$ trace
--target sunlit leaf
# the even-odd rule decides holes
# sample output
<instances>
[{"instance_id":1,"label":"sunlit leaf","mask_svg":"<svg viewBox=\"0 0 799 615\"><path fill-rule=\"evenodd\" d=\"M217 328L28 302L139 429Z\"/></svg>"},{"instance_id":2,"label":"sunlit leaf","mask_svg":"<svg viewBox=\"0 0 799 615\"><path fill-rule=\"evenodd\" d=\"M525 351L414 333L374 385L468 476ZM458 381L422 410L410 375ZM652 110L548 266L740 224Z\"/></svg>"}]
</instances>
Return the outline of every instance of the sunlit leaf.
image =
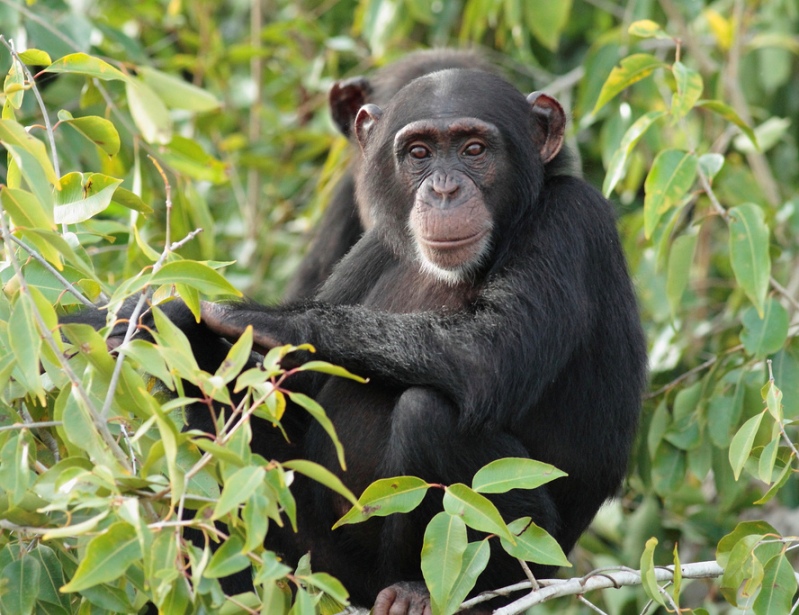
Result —
<instances>
[{"instance_id":1,"label":"sunlit leaf","mask_svg":"<svg viewBox=\"0 0 799 615\"><path fill-rule=\"evenodd\" d=\"M703 90L703 81L699 72L686 66L682 62L676 61L672 67L677 87L677 92L673 95L671 111L672 115L675 119L679 119L685 116L694 106L700 98Z\"/></svg>"},{"instance_id":2,"label":"sunlit leaf","mask_svg":"<svg viewBox=\"0 0 799 615\"><path fill-rule=\"evenodd\" d=\"M472 488L479 493L503 493L513 489L533 489L561 477L567 476L567 474L549 464L526 458L504 458L492 462L480 469L472 479Z\"/></svg>"},{"instance_id":3,"label":"sunlit leaf","mask_svg":"<svg viewBox=\"0 0 799 615\"><path fill-rule=\"evenodd\" d=\"M504 538L500 538L503 549L512 556L525 561L546 565L570 567L571 565L562 549L555 539L542 528L533 522L528 516L511 522L508 527L515 538L515 545Z\"/></svg>"},{"instance_id":4,"label":"sunlit leaf","mask_svg":"<svg viewBox=\"0 0 799 615\"><path fill-rule=\"evenodd\" d=\"M618 148L614 153L608 166L602 190L606 197L610 195L618 182L623 178L626 171L627 161L635 146L651 126L666 113L661 111L651 111L638 118L626 131Z\"/></svg>"},{"instance_id":5,"label":"sunlit leaf","mask_svg":"<svg viewBox=\"0 0 799 615\"><path fill-rule=\"evenodd\" d=\"M628 34L642 38L672 39L671 37L662 30L661 26L652 20L645 19L633 22L628 29Z\"/></svg>"},{"instance_id":6,"label":"sunlit leaf","mask_svg":"<svg viewBox=\"0 0 799 615\"><path fill-rule=\"evenodd\" d=\"M455 584L450 591L444 610L445 613L453 613L457 611L461 603L466 599L476 583L477 579L487 566L490 558L490 548L488 538L478 542L469 543L462 557L461 572Z\"/></svg>"},{"instance_id":7,"label":"sunlit leaf","mask_svg":"<svg viewBox=\"0 0 799 615\"><path fill-rule=\"evenodd\" d=\"M138 67L138 73L142 79L160 98L168 107L200 112L205 112L217 109L221 106L220 101L212 94L206 90L197 87L182 78L167 74L147 66Z\"/></svg>"},{"instance_id":8,"label":"sunlit leaf","mask_svg":"<svg viewBox=\"0 0 799 615\"><path fill-rule=\"evenodd\" d=\"M96 145L109 156L114 156L120 151L120 137L113 123L106 119L98 116L87 116L79 118L74 118L70 112L63 110L58 113L60 123L68 125L85 138Z\"/></svg>"},{"instance_id":9,"label":"sunlit leaf","mask_svg":"<svg viewBox=\"0 0 799 615\"><path fill-rule=\"evenodd\" d=\"M762 583L762 588L755 601L753 609L756 614L789 613L793 605L794 597L797 591L797 580L795 571L790 561L783 552L767 562L765 566L765 573Z\"/></svg>"},{"instance_id":10,"label":"sunlit leaf","mask_svg":"<svg viewBox=\"0 0 799 615\"><path fill-rule=\"evenodd\" d=\"M153 275L151 280L151 284L183 284L195 288L209 296L220 295L242 296L240 292L234 287L220 274L206 264L197 261L177 260L166 264Z\"/></svg>"},{"instance_id":11,"label":"sunlit leaf","mask_svg":"<svg viewBox=\"0 0 799 615\"><path fill-rule=\"evenodd\" d=\"M738 480L742 470L751 452L757 432L763 417L765 413L761 412L746 421L734 436L730 444L729 455L730 462L733 469L735 479Z\"/></svg>"},{"instance_id":12,"label":"sunlit leaf","mask_svg":"<svg viewBox=\"0 0 799 615\"><path fill-rule=\"evenodd\" d=\"M166 145L172 138L172 119L164 104L151 88L139 80L130 79L126 80L126 92L131 114L136 125L145 141L152 144Z\"/></svg>"},{"instance_id":13,"label":"sunlit leaf","mask_svg":"<svg viewBox=\"0 0 799 615\"><path fill-rule=\"evenodd\" d=\"M468 546L466 526L460 518L440 511L429 523L425 532L421 558L421 567L426 584L430 592L431 601L437 606L439 612L444 612L442 607L448 603L448 599L461 574L464 555Z\"/></svg>"},{"instance_id":14,"label":"sunlit leaf","mask_svg":"<svg viewBox=\"0 0 799 615\"><path fill-rule=\"evenodd\" d=\"M231 535L214 553L208 566L204 571L204 575L210 578L219 578L231 575L248 567L250 562L247 556L242 553L244 544L242 539L237 535Z\"/></svg>"},{"instance_id":15,"label":"sunlit leaf","mask_svg":"<svg viewBox=\"0 0 799 615\"><path fill-rule=\"evenodd\" d=\"M52 63L51 58L48 53L39 49L31 48L19 53L20 60L27 65L32 66L46 66Z\"/></svg>"},{"instance_id":16,"label":"sunlit leaf","mask_svg":"<svg viewBox=\"0 0 799 615\"><path fill-rule=\"evenodd\" d=\"M641 557L640 563L642 586L644 590L649 598L662 606L667 607L666 601L659 589L655 575L654 556L654 552L659 540L655 538L650 538L647 542Z\"/></svg>"},{"instance_id":17,"label":"sunlit leaf","mask_svg":"<svg viewBox=\"0 0 799 615\"><path fill-rule=\"evenodd\" d=\"M68 55L61 58L49 65L43 72L54 73L69 73L78 74L103 80L121 80L125 81L129 79L126 75L106 62L100 59L81 52Z\"/></svg>"},{"instance_id":18,"label":"sunlit leaf","mask_svg":"<svg viewBox=\"0 0 799 615\"><path fill-rule=\"evenodd\" d=\"M685 199L695 180L698 162L696 156L684 151L673 149L667 149L659 153L653 163L644 185L645 190L644 211L645 233L647 238L651 237L661 215Z\"/></svg>"},{"instance_id":19,"label":"sunlit leaf","mask_svg":"<svg viewBox=\"0 0 799 615\"><path fill-rule=\"evenodd\" d=\"M738 114L732 107L718 100L700 100L695 105L704 108L722 117L735 125L743 131L753 145L757 148L757 139L753 130Z\"/></svg>"},{"instance_id":20,"label":"sunlit leaf","mask_svg":"<svg viewBox=\"0 0 799 615\"><path fill-rule=\"evenodd\" d=\"M603 106L621 92L635 83L651 75L654 71L667 65L650 54L633 54L621 60L621 66L614 68L603 86L592 113L597 113Z\"/></svg>"},{"instance_id":21,"label":"sunlit leaf","mask_svg":"<svg viewBox=\"0 0 799 615\"><path fill-rule=\"evenodd\" d=\"M448 486L445 492L443 503L445 511L452 515L459 516L470 527L484 532L496 534L515 544L516 540L505 524L495 505L483 495L479 494L465 485L459 483Z\"/></svg>"},{"instance_id":22,"label":"sunlit leaf","mask_svg":"<svg viewBox=\"0 0 799 615\"><path fill-rule=\"evenodd\" d=\"M82 222L105 210L111 202L113 195L122 181L99 173L85 174L74 172L68 174L61 178L61 189L55 192L55 199L54 219L57 224L73 224Z\"/></svg>"},{"instance_id":23,"label":"sunlit leaf","mask_svg":"<svg viewBox=\"0 0 799 615\"><path fill-rule=\"evenodd\" d=\"M357 499L353 493L343 484L339 478L323 466L307 460L297 459L282 463L283 467L300 473L310 478L341 495L356 507L361 507Z\"/></svg>"},{"instance_id":24,"label":"sunlit leaf","mask_svg":"<svg viewBox=\"0 0 799 615\"><path fill-rule=\"evenodd\" d=\"M8 213L15 226L20 227L51 229L55 228L52 212L45 209L36 197L32 193L19 189L10 188L3 185L0 189L0 201L3 207Z\"/></svg>"},{"instance_id":25,"label":"sunlit leaf","mask_svg":"<svg viewBox=\"0 0 799 615\"><path fill-rule=\"evenodd\" d=\"M409 475L377 480L366 488L358 501L361 509L353 508L344 515L333 527L335 528L345 524L361 522L373 516L385 516L396 513L405 513L415 509L422 501L431 485L420 479Z\"/></svg>"},{"instance_id":26,"label":"sunlit leaf","mask_svg":"<svg viewBox=\"0 0 799 615\"><path fill-rule=\"evenodd\" d=\"M335 447L339 463L342 469L346 469L345 455L343 447L339 439L333 424L320 404L310 397L302 393L290 392L288 394L290 400L306 410L323 428L331 440Z\"/></svg>"}]
</instances>

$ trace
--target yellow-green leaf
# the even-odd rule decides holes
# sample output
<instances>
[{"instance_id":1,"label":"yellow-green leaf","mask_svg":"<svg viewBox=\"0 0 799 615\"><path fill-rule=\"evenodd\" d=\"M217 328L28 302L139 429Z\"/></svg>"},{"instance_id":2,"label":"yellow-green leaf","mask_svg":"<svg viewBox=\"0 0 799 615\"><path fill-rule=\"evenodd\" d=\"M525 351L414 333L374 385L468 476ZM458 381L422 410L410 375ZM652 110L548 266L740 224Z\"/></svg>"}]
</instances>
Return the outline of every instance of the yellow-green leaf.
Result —
<instances>
[{"instance_id":1,"label":"yellow-green leaf","mask_svg":"<svg viewBox=\"0 0 799 615\"><path fill-rule=\"evenodd\" d=\"M47 211L32 193L19 189L10 188L3 185L0 189L0 201L16 227L54 229L55 227L51 211Z\"/></svg>"},{"instance_id":2,"label":"yellow-green leaf","mask_svg":"<svg viewBox=\"0 0 799 615\"><path fill-rule=\"evenodd\" d=\"M142 79L161 99L168 107L200 112L206 112L220 108L221 103L214 95L180 78L162 72L147 66L138 67L138 72Z\"/></svg>"},{"instance_id":3,"label":"yellow-green leaf","mask_svg":"<svg viewBox=\"0 0 799 615\"><path fill-rule=\"evenodd\" d=\"M60 123L68 125L81 135L104 151L109 156L114 156L120 151L120 138L116 128L110 121L98 116L87 116L79 118L75 118L67 111L63 110L58 113Z\"/></svg>"},{"instance_id":4,"label":"yellow-green leaf","mask_svg":"<svg viewBox=\"0 0 799 615\"><path fill-rule=\"evenodd\" d=\"M178 260L166 264L153 275L151 280L151 284L184 284L192 287L208 295L228 295L241 296L240 292L234 287L219 273L204 263L186 260Z\"/></svg>"},{"instance_id":5,"label":"yellow-green leaf","mask_svg":"<svg viewBox=\"0 0 799 615\"><path fill-rule=\"evenodd\" d=\"M685 116L695 105L701 96L703 89L703 81L701 75L695 70L687 67L677 60L672 67L677 87L677 92L673 95L671 111L672 115L675 119L679 119Z\"/></svg>"},{"instance_id":6,"label":"yellow-green leaf","mask_svg":"<svg viewBox=\"0 0 799 615\"><path fill-rule=\"evenodd\" d=\"M621 66L614 68L604 84L592 113L597 112L608 102L621 92L635 83L647 77L659 68L667 66L655 57L649 54L634 54L620 61Z\"/></svg>"},{"instance_id":7,"label":"yellow-green leaf","mask_svg":"<svg viewBox=\"0 0 799 615\"><path fill-rule=\"evenodd\" d=\"M496 534L516 545L516 539L504 522L495 505L483 495L479 494L465 485L457 483L446 488L443 503L445 511L452 515L458 516L471 528L488 533Z\"/></svg>"},{"instance_id":8,"label":"yellow-green leaf","mask_svg":"<svg viewBox=\"0 0 799 615\"><path fill-rule=\"evenodd\" d=\"M673 149L667 149L659 153L655 159L644 184L645 191L644 210L645 234L647 238L651 237L660 218L664 213L685 199L695 180L698 162L695 155L679 150Z\"/></svg>"},{"instance_id":9,"label":"yellow-green leaf","mask_svg":"<svg viewBox=\"0 0 799 615\"><path fill-rule=\"evenodd\" d=\"M533 522L528 516L511 522L508 527L514 536L516 543L512 544L504 538L500 538L501 544L504 550L514 557L526 561L546 565L570 567L571 565L562 549L555 539L542 528Z\"/></svg>"},{"instance_id":10,"label":"yellow-green leaf","mask_svg":"<svg viewBox=\"0 0 799 615\"><path fill-rule=\"evenodd\" d=\"M100 59L81 52L68 55L57 60L48 66L43 72L56 73L68 73L79 74L103 80L119 80L126 81L130 78L108 63Z\"/></svg>"},{"instance_id":11,"label":"yellow-green leaf","mask_svg":"<svg viewBox=\"0 0 799 615\"><path fill-rule=\"evenodd\" d=\"M661 593L655 576L654 555L654 550L658 543L657 539L653 537L647 540L644 552L642 554L640 563L642 586L649 598L661 605L666 608L667 604Z\"/></svg>"},{"instance_id":12,"label":"yellow-green leaf","mask_svg":"<svg viewBox=\"0 0 799 615\"><path fill-rule=\"evenodd\" d=\"M140 80L130 79L126 81L126 92L131 114L136 125L147 143L163 145L168 144L172 138L172 129L173 125L171 117L165 105L150 87Z\"/></svg>"},{"instance_id":13,"label":"yellow-green leaf","mask_svg":"<svg viewBox=\"0 0 799 615\"><path fill-rule=\"evenodd\" d=\"M402 476L377 480L366 488L358 501L360 509L354 507L333 525L334 529L345 524L361 522L373 516L385 516L395 513L405 513L414 509L422 502L430 485L421 479L410 476Z\"/></svg>"},{"instance_id":14,"label":"yellow-green leaf","mask_svg":"<svg viewBox=\"0 0 799 615\"><path fill-rule=\"evenodd\" d=\"M111 202L114 194L122 180L111 177L98 173L85 174L76 172L72 172L61 178L61 189L55 192L55 198L54 219L57 224L74 224L85 221L106 209Z\"/></svg>"},{"instance_id":15,"label":"yellow-green leaf","mask_svg":"<svg viewBox=\"0 0 799 615\"><path fill-rule=\"evenodd\" d=\"M464 554L468 546L466 525L458 516L451 515L441 511L430 522L425 531L421 557L421 566L424 578L434 605L434 612L444 613L443 608L452 592L461 574Z\"/></svg>"}]
</instances>

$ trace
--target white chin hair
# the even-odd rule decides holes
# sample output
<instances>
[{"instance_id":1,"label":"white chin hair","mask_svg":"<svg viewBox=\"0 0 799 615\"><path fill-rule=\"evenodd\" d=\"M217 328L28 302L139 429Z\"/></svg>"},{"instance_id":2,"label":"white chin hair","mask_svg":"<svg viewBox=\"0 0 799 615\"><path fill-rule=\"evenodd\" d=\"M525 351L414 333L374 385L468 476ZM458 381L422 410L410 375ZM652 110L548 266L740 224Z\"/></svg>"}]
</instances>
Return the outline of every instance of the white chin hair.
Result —
<instances>
[{"instance_id":1,"label":"white chin hair","mask_svg":"<svg viewBox=\"0 0 799 615\"><path fill-rule=\"evenodd\" d=\"M440 281L450 285L455 285L463 281L467 276L467 271L463 268L453 269L455 270L444 269L434 264L420 256L420 267L422 272L430 275Z\"/></svg>"}]
</instances>

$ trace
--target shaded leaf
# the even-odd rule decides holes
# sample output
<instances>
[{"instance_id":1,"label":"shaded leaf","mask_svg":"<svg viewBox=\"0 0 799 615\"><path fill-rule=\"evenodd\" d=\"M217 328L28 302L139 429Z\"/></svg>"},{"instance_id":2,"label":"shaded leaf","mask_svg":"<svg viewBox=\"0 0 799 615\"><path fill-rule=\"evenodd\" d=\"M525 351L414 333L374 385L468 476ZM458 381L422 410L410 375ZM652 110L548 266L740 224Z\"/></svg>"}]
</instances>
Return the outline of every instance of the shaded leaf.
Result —
<instances>
[{"instance_id":1,"label":"shaded leaf","mask_svg":"<svg viewBox=\"0 0 799 615\"><path fill-rule=\"evenodd\" d=\"M118 522L111 525L108 530L92 539L86 547L86 552L70 582L62 588L62 592L77 592L101 583L107 583L121 577L130 565L142 557L140 545L134 528L125 522Z\"/></svg>"},{"instance_id":2,"label":"shaded leaf","mask_svg":"<svg viewBox=\"0 0 799 615\"><path fill-rule=\"evenodd\" d=\"M11 590L0 596L0 604L3 608L3 612L15 615L27 615L33 612L39 592L39 587L42 570L40 563L33 557L25 554L23 557L8 564L0 572L0 580L5 580Z\"/></svg>"},{"instance_id":3,"label":"shaded leaf","mask_svg":"<svg viewBox=\"0 0 799 615\"><path fill-rule=\"evenodd\" d=\"M771 272L771 262L769 252L769 229L764 220L764 213L761 207L751 203L746 203L729 210L730 219L729 253L735 278L754 305L759 315L764 318L764 308Z\"/></svg>"},{"instance_id":4,"label":"shaded leaf","mask_svg":"<svg viewBox=\"0 0 799 615\"><path fill-rule=\"evenodd\" d=\"M743 330L741 334L741 340L747 352L759 358L778 352L782 347L788 338L789 317L787 311L777 300L771 298L766 301L762 319L758 314L757 310L753 307L749 307L742 315Z\"/></svg>"}]
</instances>

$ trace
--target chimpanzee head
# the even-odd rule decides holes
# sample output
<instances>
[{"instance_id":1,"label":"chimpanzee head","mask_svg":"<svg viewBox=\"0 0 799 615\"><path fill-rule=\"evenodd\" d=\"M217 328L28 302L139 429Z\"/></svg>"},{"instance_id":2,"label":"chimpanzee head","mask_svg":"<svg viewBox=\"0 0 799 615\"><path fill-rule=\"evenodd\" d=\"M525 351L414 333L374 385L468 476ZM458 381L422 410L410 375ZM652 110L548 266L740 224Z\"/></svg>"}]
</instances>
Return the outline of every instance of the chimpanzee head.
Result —
<instances>
[{"instance_id":1,"label":"chimpanzee head","mask_svg":"<svg viewBox=\"0 0 799 615\"><path fill-rule=\"evenodd\" d=\"M355 131L364 159L356 179L358 200L368 206L380 236L400 258L416 258L423 269L449 284L460 282L480 269L483 263L491 260L492 247L500 237L509 237L519 220L533 214L545 173L545 167L561 150L566 116L557 100L536 92L526 98L500 77L482 71L455 69L430 74L415 80L398 92L384 110L370 103L361 108L355 120Z\"/></svg>"}]
</instances>

